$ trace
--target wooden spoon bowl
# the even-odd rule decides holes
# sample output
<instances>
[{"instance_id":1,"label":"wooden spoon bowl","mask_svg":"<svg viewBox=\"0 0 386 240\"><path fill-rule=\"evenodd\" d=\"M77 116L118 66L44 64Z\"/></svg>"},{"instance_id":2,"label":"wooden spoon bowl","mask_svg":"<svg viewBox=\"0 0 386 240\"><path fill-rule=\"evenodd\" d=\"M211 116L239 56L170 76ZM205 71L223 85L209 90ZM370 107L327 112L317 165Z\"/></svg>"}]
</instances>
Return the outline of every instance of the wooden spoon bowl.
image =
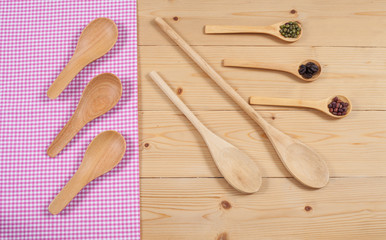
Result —
<instances>
[{"instance_id":1,"label":"wooden spoon bowl","mask_svg":"<svg viewBox=\"0 0 386 240\"><path fill-rule=\"evenodd\" d=\"M215 25L206 25L203 31L207 34L216 34L239 33L257 33L268 34L276 37L284 41L289 42L294 42L300 39L302 35L303 31L303 29L301 23L297 21L293 21L298 23L301 29L301 31L299 35L295 38L287 38L283 36L280 32L280 26L291 21L283 21L267 26L237 26Z\"/></svg>"},{"instance_id":2,"label":"wooden spoon bowl","mask_svg":"<svg viewBox=\"0 0 386 240\"><path fill-rule=\"evenodd\" d=\"M291 22L289 21L284 21L271 25L270 26L274 29L269 32L266 32L269 34L275 36L280 39L284 41L290 42L294 42L298 41L301 37L303 33L303 28L300 22L298 21L291 21L297 23L301 29L300 34L295 38L287 38L282 35L279 31L280 31L280 26L287 23L287 22Z\"/></svg>"},{"instance_id":3,"label":"wooden spoon bowl","mask_svg":"<svg viewBox=\"0 0 386 240\"><path fill-rule=\"evenodd\" d=\"M83 122L88 122L102 115L108 111L116 105L120 99L122 94L122 86L120 81L118 77L111 73L104 73L99 75L92 79L86 87L80 99L76 113L82 117Z\"/></svg>"},{"instance_id":4,"label":"wooden spoon bowl","mask_svg":"<svg viewBox=\"0 0 386 240\"><path fill-rule=\"evenodd\" d=\"M319 109L321 110L332 117L337 118L343 118L350 114L352 110L352 105L350 99L345 96L341 95L336 95L325 99L322 102ZM332 101L335 97L337 97L344 102L348 103L347 111L345 115L335 115L330 112L328 106Z\"/></svg>"},{"instance_id":5,"label":"wooden spoon bowl","mask_svg":"<svg viewBox=\"0 0 386 240\"><path fill-rule=\"evenodd\" d=\"M54 140L50 145L46 153L51 157L55 157L81 129L84 126L89 122L105 113L115 106L121 98L122 92L122 86L118 77L110 73L103 73L93 78L88 84L83 92L77 107L73 115Z\"/></svg>"},{"instance_id":6,"label":"wooden spoon bowl","mask_svg":"<svg viewBox=\"0 0 386 240\"><path fill-rule=\"evenodd\" d=\"M225 92L262 128L274 147L278 155L283 163L292 175L302 183L307 186L314 188L320 188L324 186L328 183L329 175L329 171L325 161L309 147L297 140L282 132L269 123L246 102L203 58L172 28L162 19L158 17L154 19L158 25L186 54ZM295 160L299 158L299 162Z\"/></svg>"},{"instance_id":7,"label":"wooden spoon bowl","mask_svg":"<svg viewBox=\"0 0 386 240\"><path fill-rule=\"evenodd\" d=\"M202 136L208 147L214 161L220 172L228 183L237 190L243 193L253 193L259 190L262 182L262 176L259 169L250 157L249 158L246 154L236 147L223 139L216 135L201 123L198 119L170 88L158 73L153 71L149 75L153 80L169 98L191 122L196 128Z\"/></svg>"},{"instance_id":8,"label":"wooden spoon bowl","mask_svg":"<svg viewBox=\"0 0 386 240\"><path fill-rule=\"evenodd\" d=\"M316 60L310 59L308 59L298 64L297 69L295 68L292 73L293 74L297 76L299 78L305 81L311 82L312 81L316 81L314 80L318 79L321 74L322 68L321 64ZM314 63L317 66L319 70L310 78L309 79L305 78L301 75L300 75L298 71L300 66L301 65L305 65L309 62L310 62Z\"/></svg>"},{"instance_id":9,"label":"wooden spoon bowl","mask_svg":"<svg viewBox=\"0 0 386 240\"><path fill-rule=\"evenodd\" d=\"M81 164L77 171L74 175L50 204L48 209L51 214L55 215L61 212L68 204L81 190L85 186L91 181L113 169L122 159L126 151L126 142L122 135L115 131L105 131L96 136L88 146Z\"/></svg>"},{"instance_id":10,"label":"wooden spoon bowl","mask_svg":"<svg viewBox=\"0 0 386 240\"><path fill-rule=\"evenodd\" d=\"M72 80L85 66L106 54L116 43L118 36L118 29L114 21L107 18L97 18L87 25L82 32L78 41L74 54L66 66L49 88L47 92L47 96L52 99L56 99Z\"/></svg>"}]
</instances>

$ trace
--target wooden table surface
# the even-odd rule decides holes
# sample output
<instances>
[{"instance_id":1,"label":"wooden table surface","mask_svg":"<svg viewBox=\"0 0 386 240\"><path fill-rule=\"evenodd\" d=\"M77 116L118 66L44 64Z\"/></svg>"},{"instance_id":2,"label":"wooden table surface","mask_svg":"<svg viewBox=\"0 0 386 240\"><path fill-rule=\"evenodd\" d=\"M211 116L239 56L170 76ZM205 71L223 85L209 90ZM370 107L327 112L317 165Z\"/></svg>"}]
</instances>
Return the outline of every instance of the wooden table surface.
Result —
<instances>
[{"instance_id":1,"label":"wooden table surface","mask_svg":"<svg viewBox=\"0 0 386 240\"><path fill-rule=\"evenodd\" d=\"M375 239L386 239L386 1L349 1L321 0L317 1L297 0L293 1L231 0L212 1L200 0L139 0L138 4L139 60L139 120L141 175L141 219L143 239ZM255 107L268 121L281 130L309 145L325 159L330 169L330 182L324 189L315 190L303 187L287 172L264 133L240 108L159 29L153 21L156 16L162 17L194 47L246 101L251 95L309 99L318 99L337 94L347 95L352 101L353 111L347 118L336 120L314 110L277 107ZM244 195L231 188L221 176L215 165L205 144L199 134L190 123L146 75L152 70L156 70L208 128L248 154L263 171L263 183L260 191L251 195ZM299 19L305 29L302 37L297 43L289 44L265 35L203 35L204 24L250 25L266 25L281 21ZM232 57L260 61L291 63L310 58L319 60L325 70L317 81L310 83L303 82L286 73L264 70L221 67L222 59Z\"/></svg>"}]
</instances>

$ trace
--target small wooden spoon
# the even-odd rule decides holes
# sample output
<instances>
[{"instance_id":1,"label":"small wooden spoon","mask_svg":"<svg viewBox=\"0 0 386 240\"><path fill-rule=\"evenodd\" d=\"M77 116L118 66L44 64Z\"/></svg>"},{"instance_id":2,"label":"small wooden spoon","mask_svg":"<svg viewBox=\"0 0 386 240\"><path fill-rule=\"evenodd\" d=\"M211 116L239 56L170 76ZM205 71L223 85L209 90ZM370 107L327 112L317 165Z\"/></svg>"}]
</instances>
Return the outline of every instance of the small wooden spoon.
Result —
<instances>
[{"instance_id":1,"label":"small wooden spoon","mask_svg":"<svg viewBox=\"0 0 386 240\"><path fill-rule=\"evenodd\" d=\"M188 108L176 95L165 82L156 72L152 71L149 75L153 80L169 98L190 121L199 132L206 143L209 149L215 163L221 173L230 185L234 187L237 190L243 193L253 193L259 190L262 180L261 174L255 163L244 153L228 142L216 135L203 125L197 118Z\"/></svg>"},{"instance_id":2,"label":"small wooden spoon","mask_svg":"<svg viewBox=\"0 0 386 240\"><path fill-rule=\"evenodd\" d=\"M299 35L295 38L287 38L280 34L280 26L291 21L281 21L283 22L276 23L272 25L264 26L237 26L215 25L205 25L205 30L204 30L206 34L212 34L233 33L259 33L268 34L274 36L287 42L294 42L300 39L302 35L303 31L303 29L300 23L301 22L296 21L299 25L301 29L301 31Z\"/></svg>"},{"instance_id":3,"label":"small wooden spoon","mask_svg":"<svg viewBox=\"0 0 386 240\"><path fill-rule=\"evenodd\" d=\"M122 94L122 86L118 77L110 73L103 73L93 78L88 84L84 90L77 107L73 115L48 148L47 153L50 157L55 157L81 129L84 126L89 122L105 113L114 107L120 99Z\"/></svg>"},{"instance_id":4,"label":"small wooden spoon","mask_svg":"<svg viewBox=\"0 0 386 240\"><path fill-rule=\"evenodd\" d=\"M274 70L282 71L290 73L294 75L302 80L310 82L315 80L320 76L321 72L321 66L319 62L315 60L309 59L302 62L298 64L283 64L277 63L271 62L273 63L260 62L243 60L235 59L224 59L223 61L223 65L225 66L234 67L255 68ZM309 62L311 62L317 65L319 69L319 71L310 78L308 79L299 74L298 70L299 70L300 65L308 63Z\"/></svg>"},{"instance_id":5,"label":"small wooden spoon","mask_svg":"<svg viewBox=\"0 0 386 240\"><path fill-rule=\"evenodd\" d=\"M122 159L126 151L126 142L122 135L115 131L105 131L96 136L89 145L85 153L84 157L80 166L73 176L62 189L49 206L48 209L51 214L55 215L61 212L78 193L91 181L113 169Z\"/></svg>"},{"instance_id":6,"label":"small wooden spoon","mask_svg":"<svg viewBox=\"0 0 386 240\"><path fill-rule=\"evenodd\" d=\"M283 98L278 98L262 97L254 96L250 97L249 103L253 105L265 105L280 106L301 107L312 108L321 111L330 116L336 118L342 118L347 116L351 112L352 106L350 100L346 97L342 95L336 95L317 101L303 100ZM328 106L331 102L335 96L344 102L349 103L346 115L340 115L342 116L332 114L329 110Z\"/></svg>"},{"instance_id":7,"label":"small wooden spoon","mask_svg":"<svg viewBox=\"0 0 386 240\"><path fill-rule=\"evenodd\" d=\"M247 103L221 76L172 28L161 18L157 17L155 21L158 25L184 52L222 89L262 128L270 140L283 164L287 169L298 181L307 186L314 188L322 188L328 183L329 177L329 170L324 160L308 146L298 140L293 138L279 130L270 124Z\"/></svg>"},{"instance_id":8,"label":"small wooden spoon","mask_svg":"<svg viewBox=\"0 0 386 240\"><path fill-rule=\"evenodd\" d=\"M66 66L49 88L47 92L47 96L52 99L56 99L72 80L85 66L106 54L114 45L116 43L118 36L118 30L116 24L111 20L107 18L97 18L87 25L82 32L78 41L74 54Z\"/></svg>"}]
</instances>

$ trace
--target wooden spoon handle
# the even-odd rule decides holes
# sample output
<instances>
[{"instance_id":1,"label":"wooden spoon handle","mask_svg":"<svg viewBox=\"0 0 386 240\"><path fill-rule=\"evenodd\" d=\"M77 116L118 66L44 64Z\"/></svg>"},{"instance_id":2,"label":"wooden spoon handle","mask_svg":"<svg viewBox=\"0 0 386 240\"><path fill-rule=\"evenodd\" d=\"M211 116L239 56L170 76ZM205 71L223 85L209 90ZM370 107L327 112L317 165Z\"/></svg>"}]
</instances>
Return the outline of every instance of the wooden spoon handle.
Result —
<instances>
[{"instance_id":1,"label":"wooden spoon handle","mask_svg":"<svg viewBox=\"0 0 386 240\"><path fill-rule=\"evenodd\" d=\"M265 33L269 32L269 28L266 26L239 26L213 25L206 25L205 28L205 33L209 33L207 34L214 33Z\"/></svg>"},{"instance_id":2,"label":"wooden spoon handle","mask_svg":"<svg viewBox=\"0 0 386 240\"><path fill-rule=\"evenodd\" d=\"M274 63L275 62L270 63L253 61L244 60L236 59L224 59L223 61L223 65L225 66L238 67L252 68L265 69L275 70L284 71L288 71L292 70L290 65L286 64ZM294 68L293 65L292 68Z\"/></svg>"},{"instance_id":3,"label":"wooden spoon handle","mask_svg":"<svg viewBox=\"0 0 386 240\"><path fill-rule=\"evenodd\" d=\"M254 96L250 97L249 103L253 105L263 105L280 106L301 107L313 108L317 108L317 102L313 101L305 100L294 99L282 98L277 98L265 97Z\"/></svg>"},{"instance_id":4,"label":"wooden spoon handle","mask_svg":"<svg viewBox=\"0 0 386 240\"><path fill-rule=\"evenodd\" d=\"M318 188L325 186L328 181L328 169L324 161L313 151L308 147L299 141L282 132L267 122L229 85L225 81L201 56L197 53L162 19L158 17L155 20L160 27L200 68L214 81L256 122L260 125L273 145L278 155L286 167L299 181L308 186Z\"/></svg>"},{"instance_id":5,"label":"wooden spoon handle","mask_svg":"<svg viewBox=\"0 0 386 240\"><path fill-rule=\"evenodd\" d=\"M83 124L75 115L77 114L74 114L59 133L50 145L48 149L47 148L47 153L50 157L54 157L59 153L62 151L62 150L71 140L81 129L85 124Z\"/></svg>"},{"instance_id":6,"label":"wooden spoon handle","mask_svg":"<svg viewBox=\"0 0 386 240\"><path fill-rule=\"evenodd\" d=\"M160 88L169 98L177 107L190 121L196 128L201 134L204 134L204 130L206 132L208 130L197 118L190 110L171 89L157 72L153 71L149 74L152 79Z\"/></svg>"},{"instance_id":7,"label":"wooden spoon handle","mask_svg":"<svg viewBox=\"0 0 386 240\"><path fill-rule=\"evenodd\" d=\"M68 85L75 77L85 66L83 61L81 61L77 54L74 54L74 55L67 64L53 83L52 83L47 92L47 96L52 99L53 99L57 98Z\"/></svg>"},{"instance_id":8,"label":"wooden spoon handle","mask_svg":"<svg viewBox=\"0 0 386 240\"><path fill-rule=\"evenodd\" d=\"M78 170L62 189L59 193L50 204L48 208L49 212L54 215L55 215L61 212L69 203L83 188L83 187L87 185L89 181L84 180L88 178L85 178L83 173L78 169Z\"/></svg>"},{"instance_id":9,"label":"wooden spoon handle","mask_svg":"<svg viewBox=\"0 0 386 240\"><path fill-rule=\"evenodd\" d=\"M155 20L156 22L165 33L180 46L183 51L198 65L200 66L202 70L208 74L217 84L221 88L246 112L250 117L260 124L266 122L235 90L209 65L206 61L185 42L162 18L157 17Z\"/></svg>"}]
</instances>

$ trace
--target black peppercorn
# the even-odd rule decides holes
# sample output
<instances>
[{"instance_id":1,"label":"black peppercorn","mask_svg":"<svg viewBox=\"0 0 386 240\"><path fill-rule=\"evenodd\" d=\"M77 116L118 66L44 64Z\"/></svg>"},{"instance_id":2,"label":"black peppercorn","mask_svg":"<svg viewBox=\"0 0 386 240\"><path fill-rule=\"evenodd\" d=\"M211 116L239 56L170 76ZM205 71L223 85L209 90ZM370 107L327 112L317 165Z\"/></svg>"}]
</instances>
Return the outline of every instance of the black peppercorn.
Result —
<instances>
[{"instance_id":1,"label":"black peppercorn","mask_svg":"<svg viewBox=\"0 0 386 240\"><path fill-rule=\"evenodd\" d=\"M311 77L319 72L319 68L316 64L312 62L309 62L304 65L300 65L298 71L300 75L304 78L308 79L313 78Z\"/></svg>"}]
</instances>

